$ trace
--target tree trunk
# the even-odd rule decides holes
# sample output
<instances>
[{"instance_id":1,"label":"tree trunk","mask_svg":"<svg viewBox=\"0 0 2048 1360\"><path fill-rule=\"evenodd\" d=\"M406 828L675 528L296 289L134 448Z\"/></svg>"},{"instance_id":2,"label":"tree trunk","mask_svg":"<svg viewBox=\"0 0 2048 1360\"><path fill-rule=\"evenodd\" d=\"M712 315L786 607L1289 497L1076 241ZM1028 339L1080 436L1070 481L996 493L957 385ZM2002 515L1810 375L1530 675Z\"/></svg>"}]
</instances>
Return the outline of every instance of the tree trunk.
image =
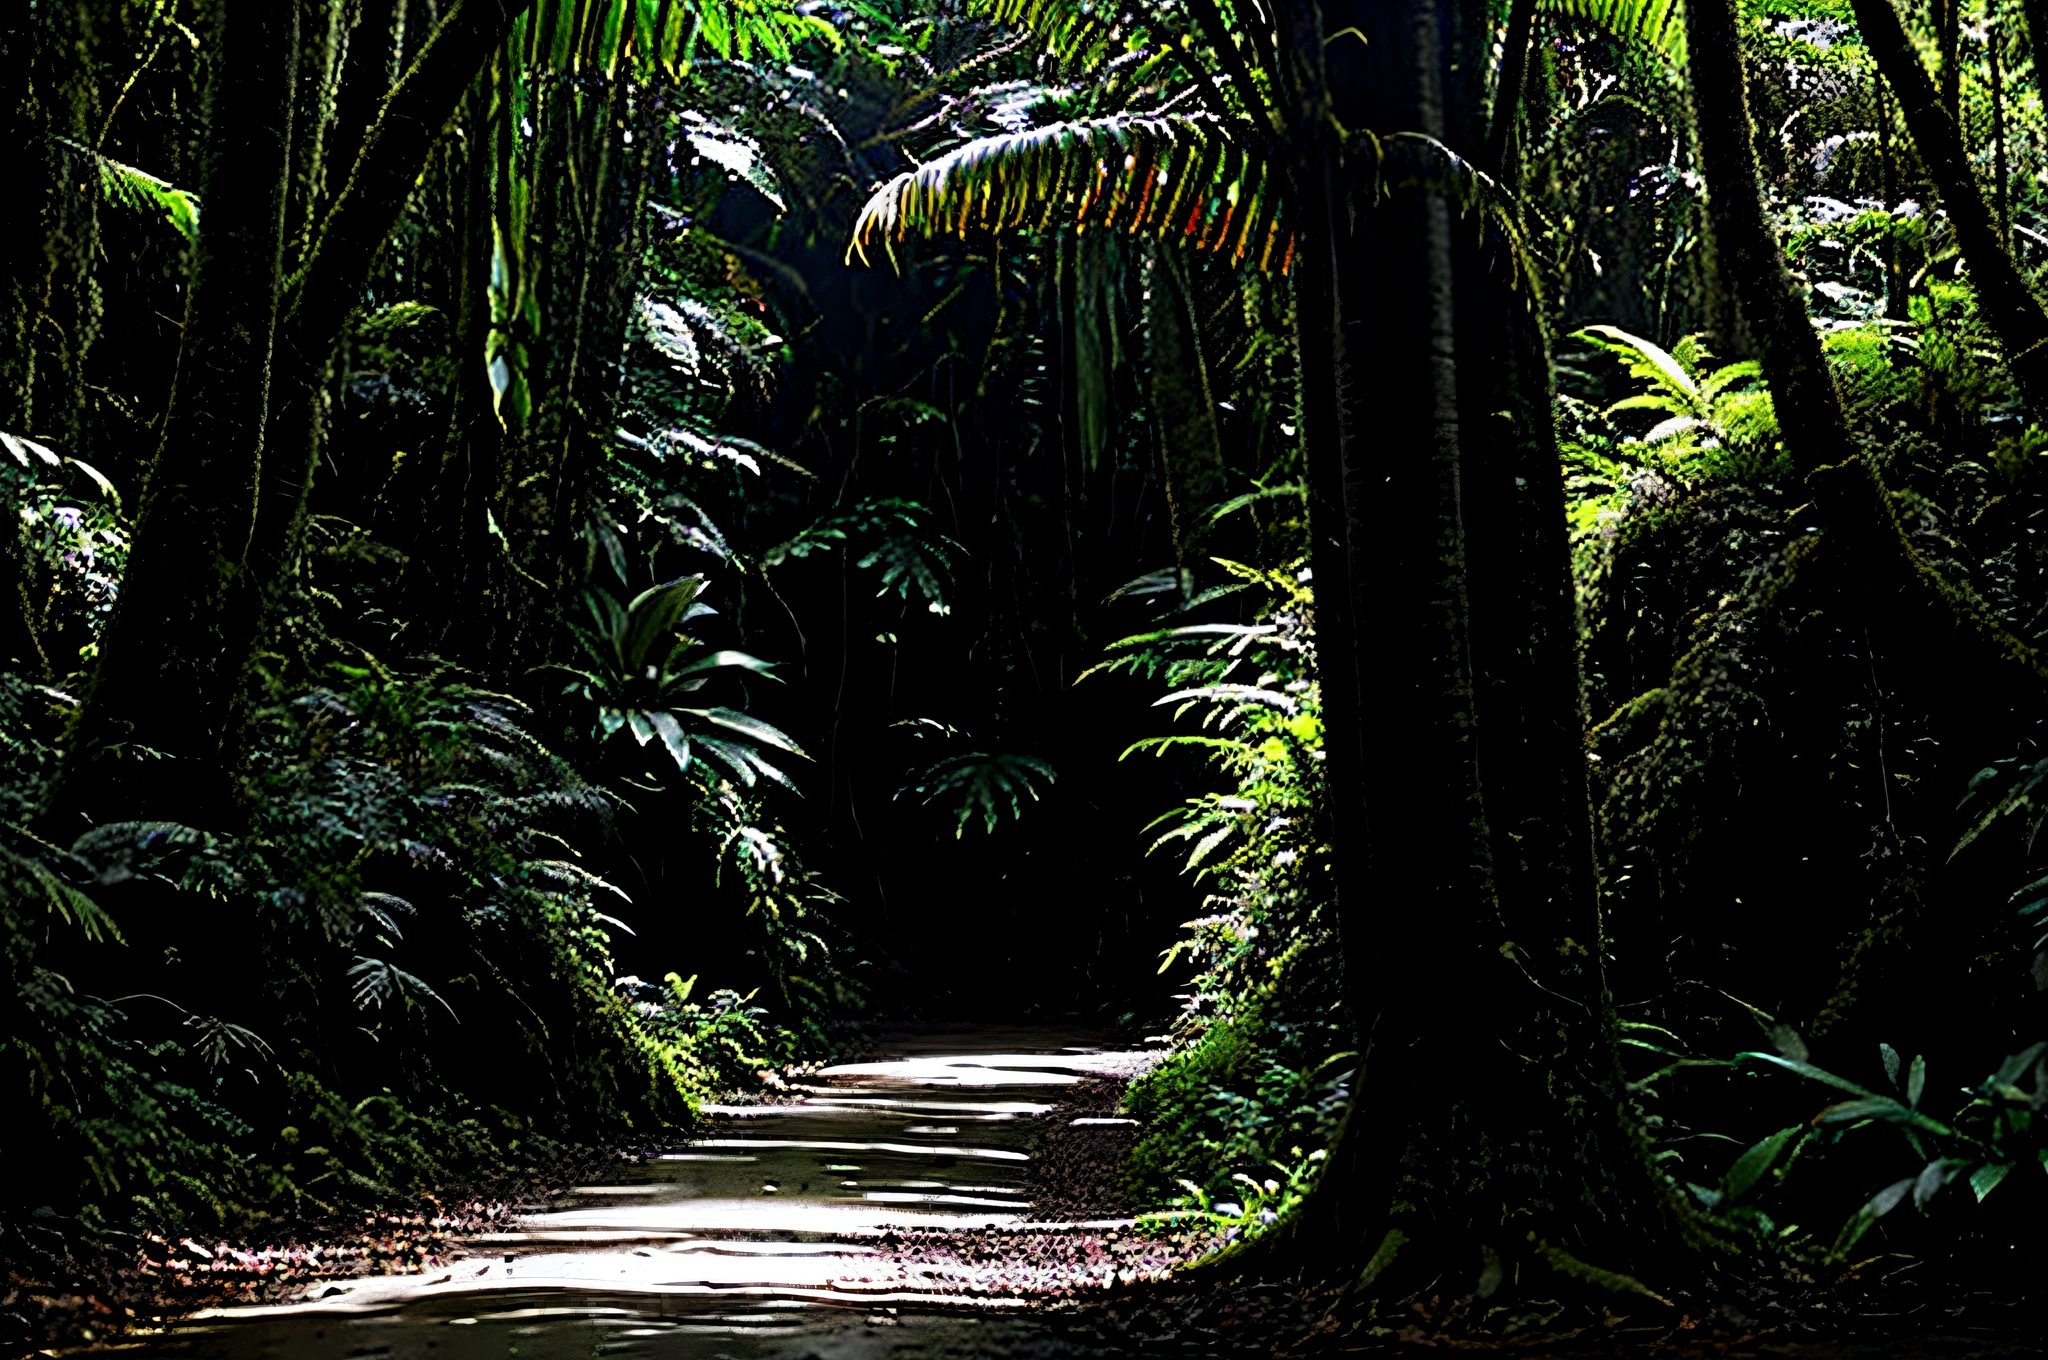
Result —
<instances>
[{"instance_id":1,"label":"tree trunk","mask_svg":"<svg viewBox=\"0 0 2048 1360\"><path fill-rule=\"evenodd\" d=\"M1935 0L1936 18L1936 38L1940 77L1939 86L1940 105L1952 122L1960 124L1960 92L1961 72L1960 49L1960 23L1963 0Z\"/></svg>"},{"instance_id":2,"label":"tree trunk","mask_svg":"<svg viewBox=\"0 0 2048 1360\"><path fill-rule=\"evenodd\" d=\"M1296 290L1328 762L1328 830L1337 849L1338 922L1362 1056L1350 1118L1295 1239L1364 1267L1358 1286L1396 1293L1441 1276L1445 1294L1502 1289L1502 1264L1533 1266L1531 1288L1556 1292L1549 1266L1582 1276L1643 1268L1658 1211L1655 1188L1627 1120L1609 1024L1576 677L1576 622L1564 550L1563 489L1549 429L1548 375L1535 318L1520 317L1485 253L1455 245L1446 195L1403 192L1376 206L1345 201L1371 168L1340 166L1323 127L1443 133L1441 16L1429 0L1387 5L1360 0L1321 7L1326 32L1357 26L1367 42L1326 48L1332 117L1298 116L1306 206ZM1522 421L1497 419L1501 403L1533 402Z\"/></svg>"},{"instance_id":3,"label":"tree trunk","mask_svg":"<svg viewBox=\"0 0 2048 1360\"><path fill-rule=\"evenodd\" d=\"M494 413L484 357L491 325L489 290L492 262L493 104L489 85L481 80L471 91L461 154L458 251L451 274L450 334L454 357L448 433L437 463L412 458L378 510L391 542L405 551L404 595L417 649L478 667L504 625L503 606L494 596L504 553L489 532L489 507L499 482L504 433Z\"/></svg>"},{"instance_id":4,"label":"tree trunk","mask_svg":"<svg viewBox=\"0 0 2048 1360\"><path fill-rule=\"evenodd\" d=\"M1760 188L1738 31L1731 0L1691 0L1686 7L1691 89L1702 172L1707 183L1710 217L1721 270L1731 280L1760 356L1786 448L1802 474L1839 464L1851 456L1842 410L1821 346L1783 257Z\"/></svg>"},{"instance_id":5,"label":"tree trunk","mask_svg":"<svg viewBox=\"0 0 2048 1360\"><path fill-rule=\"evenodd\" d=\"M1995 12L1987 12L1985 40L1992 111L1992 119L1995 220L2000 243L2010 250L2009 175L2005 105L2004 74L2001 49L2001 36Z\"/></svg>"},{"instance_id":6,"label":"tree trunk","mask_svg":"<svg viewBox=\"0 0 2048 1360\"><path fill-rule=\"evenodd\" d=\"M1955 230L1983 318L1997 336L2031 419L2048 422L2048 314L2034 297L2004 243L1973 174L1958 125L1943 104L1907 36L1890 0L1851 0L1858 27L1899 104L1915 146Z\"/></svg>"},{"instance_id":7,"label":"tree trunk","mask_svg":"<svg viewBox=\"0 0 2048 1360\"><path fill-rule=\"evenodd\" d=\"M6 150L12 243L0 268L0 431L34 436L72 456L85 456L85 386L79 374L96 333L98 315L89 275L98 245L98 171L86 153L98 136L99 108L92 7L80 0L55 0L9 21L0 36L0 111L10 129L40 129L44 136L10 136Z\"/></svg>"},{"instance_id":8,"label":"tree trunk","mask_svg":"<svg viewBox=\"0 0 2048 1360\"><path fill-rule=\"evenodd\" d=\"M240 584L254 525L277 314L299 48L299 6L263 0L223 0L214 13L202 187L205 224L195 251L176 377L158 449L145 480L121 597L101 639L99 667L70 737L63 791L71 807L127 816L176 788L179 813L202 823L222 816L228 803L227 776L219 762L219 736L225 720L220 677L240 660L225 654L228 604ZM147 747L153 758L121 761L121 776L111 777L110 756Z\"/></svg>"},{"instance_id":9,"label":"tree trunk","mask_svg":"<svg viewBox=\"0 0 2048 1360\"><path fill-rule=\"evenodd\" d=\"M1900 201L1897 151L1892 128L1892 113L1882 73L1872 73L1873 93L1880 150L1882 207L1888 218L1884 241L1883 262L1885 281L1885 307L1887 320L1903 323L1910 321L1908 276L1895 222L1889 221Z\"/></svg>"},{"instance_id":10,"label":"tree trunk","mask_svg":"<svg viewBox=\"0 0 2048 1360\"><path fill-rule=\"evenodd\" d=\"M1501 63L1488 125L1485 157L1480 167L1512 189L1519 180L1518 167L1510 160L1514 153L1514 138L1525 78L1537 0L1512 0L1503 40Z\"/></svg>"},{"instance_id":11,"label":"tree trunk","mask_svg":"<svg viewBox=\"0 0 2048 1360\"><path fill-rule=\"evenodd\" d=\"M326 185L314 219L322 220L334 205L386 100L402 72L397 59L403 47L405 11L404 0L353 0L357 18L347 37L345 57L326 149L327 164L340 170Z\"/></svg>"}]
</instances>

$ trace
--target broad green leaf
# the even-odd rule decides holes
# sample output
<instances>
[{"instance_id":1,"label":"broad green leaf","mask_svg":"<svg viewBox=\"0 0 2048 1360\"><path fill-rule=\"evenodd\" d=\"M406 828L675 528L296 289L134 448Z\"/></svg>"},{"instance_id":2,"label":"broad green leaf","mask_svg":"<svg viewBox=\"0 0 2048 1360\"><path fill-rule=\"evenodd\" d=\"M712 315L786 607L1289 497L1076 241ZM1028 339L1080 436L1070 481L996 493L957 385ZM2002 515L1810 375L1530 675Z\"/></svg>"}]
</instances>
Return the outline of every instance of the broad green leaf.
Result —
<instances>
[{"instance_id":1,"label":"broad green leaf","mask_svg":"<svg viewBox=\"0 0 2048 1360\"><path fill-rule=\"evenodd\" d=\"M748 714L724 707L706 709L689 709L685 711L762 744L780 749L803 758L810 759L791 738L774 726Z\"/></svg>"},{"instance_id":2,"label":"broad green leaf","mask_svg":"<svg viewBox=\"0 0 2048 1360\"><path fill-rule=\"evenodd\" d=\"M1801 1076L1836 1088L1857 1096L1873 1099L1884 1099L1859 1085L1805 1062L1793 1060L1779 1055L1752 1051L1738 1053L1733 1061L1738 1065L1746 1060L1753 1060L1778 1066Z\"/></svg>"},{"instance_id":3,"label":"broad green leaf","mask_svg":"<svg viewBox=\"0 0 2048 1360\"><path fill-rule=\"evenodd\" d=\"M1969 1184L1980 1203L2002 1182L2012 1169L2010 1162L2003 1164L1987 1164L1978 1168L1969 1176Z\"/></svg>"},{"instance_id":4,"label":"broad green leaf","mask_svg":"<svg viewBox=\"0 0 2048 1360\"><path fill-rule=\"evenodd\" d=\"M1896 1182L1879 1191L1866 1206L1872 1217L1882 1217L1898 1206L1912 1190L1918 1177L1907 1177Z\"/></svg>"},{"instance_id":5,"label":"broad green leaf","mask_svg":"<svg viewBox=\"0 0 2048 1360\"><path fill-rule=\"evenodd\" d=\"M2006 1058L1991 1080L1993 1085L2010 1085L2016 1082L2048 1048L2048 1042L2038 1043L2019 1053Z\"/></svg>"},{"instance_id":6,"label":"broad green leaf","mask_svg":"<svg viewBox=\"0 0 2048 1360\"><path fill-rule=\"evenodd\" d=\"M1724 1200L1732 1202L1747 1193L1770 1168L1789 1141L1801 1133L1805 1126L1793 1125L1773 1133L1744 1152L1731 1167L1724 1179L1721 1193Z\"/></svg>"},{"instance_id":7,"label":"broad green leaf","mask_svg":"<svg viewBox=\"0 0 2048 1360\"><path fill-rule=\"evenodd\" d=\"M1915 1206L1923 1210L1934 1195L1969 1163L1960 1160L1941 1158L1929 1162L1915 1181L1913 1195Z\"/></svg>"},{"instance_id":8,"label":"broad green leaf","mask_svg":"<svg viewBox=\"0 0 2048 1360\"><path fill-rule=\"evenodd\" d=\"M1910 1111L1898 1101L1890 1097L1874 1096L1840 1103L1824 1108L1815 1118L1815 1123L1836 1123L1874 1117L1901 1119Z\"/></svg>"},{"instance_id":9,"label":"broad green leaf","mask_svg":"<svg viewBox=\"0 0 2048 1360\"><path fill-rule=\"evenodd\" d=\"M687 772L691 757L689 738L673 714L665 711L653 711L648 716L650 723L659 735L676 764L679 771Z\"/></svg>"}]
</instances>

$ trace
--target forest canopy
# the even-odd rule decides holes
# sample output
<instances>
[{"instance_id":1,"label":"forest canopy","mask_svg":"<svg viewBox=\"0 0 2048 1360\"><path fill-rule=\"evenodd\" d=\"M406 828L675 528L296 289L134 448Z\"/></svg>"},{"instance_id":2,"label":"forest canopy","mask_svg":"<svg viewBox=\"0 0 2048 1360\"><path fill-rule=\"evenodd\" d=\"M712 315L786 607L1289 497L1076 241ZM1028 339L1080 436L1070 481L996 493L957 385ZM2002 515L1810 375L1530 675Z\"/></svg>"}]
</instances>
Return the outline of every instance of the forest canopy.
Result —
<instances>
[{"instance_id":1,"label":"forest canopy","mask_svg":"<svg viewBox=\"0 0 2048 1360\"><path fill-rule=\"evenodd\" d=\"M64 1309L189 1232L242 1241L414 1208L443 1191L689 1137L708 1106L769 1096L895 1017L1082 1017L1165 1045L1121 1107L1143 1130L1116 1177L1154 1227L1198 1224L1217 1248L1187 1269L1307 1283L1332 1337L1548 1337L1654 1305L1662 1328L2006 1328L2041 1291L2027 1246L2048 1200L2048 871L2038 839L2048 809L2048 135L2045 0L37 0L0 18L14 230L0 270L0 849L5 1157L0 1333L29 1349L83 1331Z\"/></svg>"}]
</instances>

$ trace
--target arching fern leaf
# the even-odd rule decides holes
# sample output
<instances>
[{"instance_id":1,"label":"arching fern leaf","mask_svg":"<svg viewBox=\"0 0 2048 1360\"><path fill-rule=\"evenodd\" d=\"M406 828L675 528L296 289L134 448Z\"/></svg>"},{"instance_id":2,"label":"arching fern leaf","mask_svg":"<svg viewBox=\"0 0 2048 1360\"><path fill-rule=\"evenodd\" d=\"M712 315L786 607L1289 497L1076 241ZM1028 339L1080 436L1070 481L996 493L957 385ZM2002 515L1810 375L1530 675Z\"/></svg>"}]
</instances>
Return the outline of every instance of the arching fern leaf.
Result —
<instances>
[{"instance_id":1,"label":"arching fern leaf","mask_svg":"<svg viewBox=\"0 0 2048 1360\"><path fill-rule=\"evenodd\" d=\"M868 262L867 247L878 238L893 258L892 242L908 237L1053 228L1063 223L1149 236L1286 272L1292 263L1293 237L1280 216L1280 179L1261 158L1228 139L1208 114L1112 117L1070 122L975 141L898 177L876 190L855 224L849 254Z\"/></svg>"},{"instance_id":2,"label":"arching fern leaf","mask_svg":"<svg viewBox=\"0 0 2048 1360\"><path fill-rule=\"evenodd\" d=\"M1046 41L1048 51L1061 62L1076 69L1096 69L1098 64L1145 42L1146 21L1129 6L1113 0L974 0L970 10L997 22L1025 28Z\"/></svg>"},{"instance_id":3,"label":"arching fern leaf","mask_svg":"<svg viewBox=\"0 0 2048 1360\"><path fill-rule=\"evenodd\" d=\"M60 138L59 143L94 164L103 201L140 212L163 214L174 228L189 241L197 241L200 204L197 195L137 168L101 155L75 142Z\"/></svg>"},{"instance_id":4,"label":"arching fern leaf","mask_svg":"<svg viewBox=\"0 0 2048 1360\"><path fill-rule=\"evenodd\" d=\"M1052 765L1036 757L1007 753L992 754L978 751L945 758L921 772L914 784L898 791L897 797L914 792L925 805L943 804L956 815L956 839L963 837L967 825L979 811L986 831L992 834L1005 811L1014 820L1022 817L1026 798L1036 802L1040 797L1040 784L1049 787L1058 778Z\"/></svg>"},{"instance_id":5,"label":"arching fern leaf","mask_svg":"<svg viewBox=\"0 0 2048 1360\"><path fill-rule=\"evenodd\" d=\"M1686 27L1682 0L1537 0L1537 12L1547 18L1597 28L1621 42L1642 47L1664 58L1676 72L1683 72L1686 60Z\"/></svg>"}]
</instances>

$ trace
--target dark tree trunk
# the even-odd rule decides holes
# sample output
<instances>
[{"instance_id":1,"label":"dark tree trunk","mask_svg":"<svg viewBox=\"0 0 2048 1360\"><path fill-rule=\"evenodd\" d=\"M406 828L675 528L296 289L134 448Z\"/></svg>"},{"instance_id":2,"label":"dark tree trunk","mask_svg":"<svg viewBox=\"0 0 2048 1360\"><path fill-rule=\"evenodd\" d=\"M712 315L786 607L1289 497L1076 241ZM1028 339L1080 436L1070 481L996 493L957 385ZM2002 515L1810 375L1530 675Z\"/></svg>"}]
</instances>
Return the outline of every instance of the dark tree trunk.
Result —
<instances>
[{"instance_id":1,"label":"dark tree trunk","mask_svg":"<svg viewBox=\"0 0 2048 1360\"><path fill-rule=\"evenodd\" d=\"M0 156L11 200L9 247L0 268L0 430L36 437L73 456L86 456L85 387L79 373L96 334L98 316L89 276L98 241L96 169L86 151L98 140L99 108L92 6L81 0L54 0L9 21L0 39L0 112L11 129L42 129L43 137L8 136Z\"/></svg>"},{"instance_id":2,"label":"dark tree trunk","mask_svg":"<svg viewBox=\"0 0 2048 1360\"><path fill-rule=\"evenodd\" d=\"M1537 0L1512 0L1504 35L1499 77L1496 84L1481 167L1511 189L1518 180L1518 168L1512 158L1515 154L1514 141L1527 65Z\"/></svg>"},{"instance_id":3,"label":"dark tree trunk","mask_svg":"<svg viewBox=\"0 0 2048 1360\"><path fill-rule=\"evenodd\" d=\"M1549 425L1548 371L1538 323L1509 292L1498 260L1455 239L1446 195L1403 191L1376 206L1349 198L1371 168L1340 165L1325 126L1444 133L1480 120L1445 116L1442 17L1430 2L1321 8L1326 33L1357 25L1367 42L1327 48L1330 119L1312 105L1298 114L1304 238L1296 287L1317 597L1318 658L1329 738L1327 818L1337 857L1338 920L1362 1056L1351 1116L1296 1240L1366 1266L1360 1286L1397 1292L1441 1274L1446 1292L1502 1288L1501 1262L1534 1266L1533 1287L1556 1291L1546 1264L1573 1271L1582 1258L1609 1272L1644 1269L1659 1198L1627 1119L1609 1024L1576 671L1576 618L1565 556L1562 483ZM1489 1141L1505 1128L1568 1156L1518 1156Z\"/></svg>"},{"instance_id":4,"label":"dark tree trunk","mask_svg":"<svg viewBox=\"0 0 2048 1360\"><path fill-rule=\"evenodd\" d=\"M59 809L105 811L152 798L156 785L191 775L182 815L220 820L239 759L240 707L264 602L276 599L294 557L306 496L324 435L325 376L378 253L464 91L529 0L457 0L387 102L281 306L280 269L285 207L293 169L290 119L298 90L298 7L251 0L223 0L210 104L208 161L201 178L207 207L170 413L142 502L122 600L107 628L93 685L71 735L56 797ZM181 763L151 766L162 778L128 780L123 793L87 772L127 745L162 752Z\"/></svg>"},{"instance_id":5,"label":"dark tree trunk","mask_svg":"<svg viewBox=\"0 0 2048 1360\"><path fill-rule=\"evenodd\" d=\"M1935 0L1936 18L1936 36L1940 76L1939 96L1941 105L1952 122L1960 123L1960 90L1961 72L1960 49L1960 22L1963 0Z\"/></svg>"},{"instance_id":6,"label":"dark tree trunk","mask_svg":"<svg viewBox=\"0 0 2048 1360\"><path fill-rule=\"evenodd\" d=\"M101 639L98 669L72 733L63 793L69 807L125 816L175 787L180 814L203 824L226 814L228 774L221 766L219 740L225 721L221 675L239 665L224 631L230 601L242 583L263 459L291 159L291 128L299 55L299 6L262 0L225 0L214 13L202 190L206 216L194 257L176 378L159 446L144 483L122 595ZM108 778L107 759L131 745L150 748L156 758L121 762L122 778Z\"/></svg>"},{"instance_id":7,"label":"dark tree trunk","mask_svg":"<svg viewBox=\"0 0 2048 1360\"><path fill-rule=\"evenodd\" d=\"M383 106L332 209L318 229L310 258L292 293L280 330L281 397L272 415L271 427L277 453L266 466L250 559L255 585L266 597L274 592L289 569L323 436L326 374L374 263L439 138L469 86L531 0L456 0Z\"/></svg>"},{"instance_id":8,"label":"dark tree trunk","mask_svg":"<svg viewBox=\"0 0 2048 1360\"><path fill-rule=\"evenodd\" d=\"M502 606L491 598L503 554L489 534L488 512L499 478L504 433L494 412L484 356L491 325L489 287L492 264L492 98L488 83L480 81L470 94L459 181L457 255L452 272L451 340L455 357L448 433L438 461L413 460L379 509L392 541L407 553L403 582L416 649L479 666L502 622Z\"/></svg>"},{"instance_id":9,"label":"dark tree trunk","mask_svg":"<svg viewBox=\"0 0 2048 1360\"><path fill-rule=\"evenodd\" d=\"M1898 102L1915 146L1954 229L1975 290L1981 315L1997 337L2032 419L2048 420L2048 314L2034 297L2004 243L1973 174L1961 133L1912 47L1891 0L1851 0L1859 29Z\"/></svg>"},{"instance_id":10,"label":"dark tree trunk","mask_svg":"<svg viewBox=\"0 0 2048 1360\"><path fill-rule=\"evenodd\" d=\"M356 3L331 4L326 0L297 0L300 6L301 50L293 117L292 171L286 210L284 269L288 277L304 266L311 244L311 232L327 196L325 183L332 161L328 154L332 116L343 72Z\"/></svg>"},{"instance_id":11,"label":"dark tree trunk","mask_svg":"<svg viewBox=\"0 0 2048 1360\"><path fill-rule=\"evenodd\" d=\"M1783 256L1760 187L1738 32L1731 0L1694 0L1686 6L1691 88L1701 166L1708 189L1710 214L1720 270L1732 282L1771 389L1785 446L1802 474L1839 464L1850 456L1841 407L1821 346Z\"/></svg>"},{"instance_id":12,"label":"dark tree trunk","mask_svg":"<svg viewBox=\"0 0 2048 1360\"><path fill-rule=\"evenodd\" d=\"M1882 73L1873 73L1872 77L1880 153L1883 206L1887 216L1896 210L1900 201L1897 146L1893 134L1893 115ZM1883 249L1886 319L1896 322L1910 321L1908 274L1897 228L1894 223L1887 226Z\"/></svg>"},{"instance_id":13,"label":"dark tree trunk","mask_svg":"<svg viewBox=\"0 0 2048 1360\"><path fill-rule=\"evenodd\" d=\"M347 35L345 58L326 147L326 163L338 170L328 179L315 221L330 211L401 70L398 60L404 37L404 0L355 0L356 20Z\"/></svg>"}]
</instances>

